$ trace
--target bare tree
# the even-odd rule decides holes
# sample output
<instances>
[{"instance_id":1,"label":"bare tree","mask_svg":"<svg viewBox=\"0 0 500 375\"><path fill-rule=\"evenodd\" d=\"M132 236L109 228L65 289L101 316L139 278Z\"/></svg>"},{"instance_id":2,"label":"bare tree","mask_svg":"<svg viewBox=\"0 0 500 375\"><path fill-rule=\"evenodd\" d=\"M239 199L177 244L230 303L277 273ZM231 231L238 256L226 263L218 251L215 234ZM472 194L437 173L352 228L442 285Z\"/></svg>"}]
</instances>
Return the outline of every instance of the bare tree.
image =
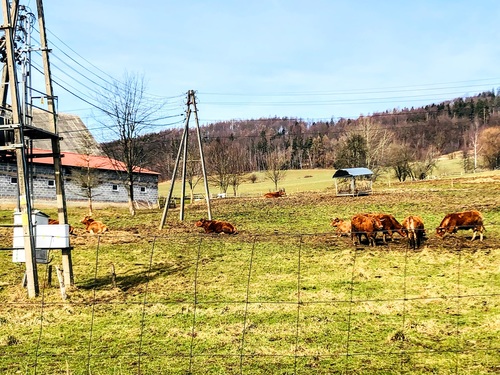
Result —
<instances>
[{"instance_id":1,"label":"bare tree","mask_svg":"<svg viewBox=\"0 0 500 375\"><path fill-rule=\"evenodd\" d=\"M220 193L226 193L230 183L231 176L234 160L232 160L230 153L230 141L226 139L217 139L210 143L204 148L205 152L205 157L209 178L208 178L211 183L219 188Z\"/></svg>"},{"instance_id":2,"label":"bare tree","mask_svg":"<svg viewBox=\"0 0 500 375\"><path fill-rule=\"evenodd\" d=\"M146 158L145 137L138 137L146 132L157 119L157 112L163 107L163 103L146 98L145 93L146 87L143 77L125 74L122 82L115 81L105 90L100 93L98 99L106 119L103 121L97 120L111 131L115 140L103 145L104 151L109 158L123 162L123 169L117 165L115 169L128 194L128 201L130 214L135 216L134 195L134 182Z\"/></svg>"},{"instance_id":3,"label":"bare tree","mask_svg":"<svg viewBox=\"0 0 500 375\"><path fill-rule=\"evenodd\" d=\"M285 178L287 170L287 162L288 158L285 151L275 150L268 153L266 160L267 164L267 169L264 175L274 183L275 189L277 192L279 182Z\"/></svg>"},{"instance_id":4,"label":"bare tree","mask_svg":"<svg viewBox=\"0 0 500 375\"><path fill-rule=\"evenodd\" d=\"M417 180L421 180L426 179L435 167L437 159L436 157L437 153L432 147L428 149L424 157L419 160L414 161L411 165L411 175L412 179Z\"/></svg>"},{"instance_id":5,"label":"bare tree","mask_svg":"<svg viewBox=\"0 0 500 375\"><path fill-rule=\"evenodd\" d=\"M92 217L93 211L93 200L96 195L93 190L103 183L98 168L102 166L94 162L93 156L96 152L94 139L89 138L92 136L88 135L83 135L82 140L82 144L79 148L79 153L81 156L83 166L81 169L72 171L72 178L82 189L81 195L87 199L88 205L88 215Z\"/></svg>"},{"instance_id":6,"label":"bare tree","mask_svg":"<svg viewBox=\"0 0 500 375\"><path fill-rule=\"evenodd\" d=\"M387 147L392 143L394 137L392 132L386 129L382 124L373 122L373 120L368 119L362 122L364 136L367 141L367 167L373 169L380 165L381 161L385 159Z\"/></svg>"},{"instance_id":7,"label":"bare tree","mask_svg":"<svg viewBox=\"0 0 500 375\"><path fill-rule=\"evenodd\" d=\"M248 160L245 156L245 151L242 147L232 146L229 151L231 155L230 157L233 161L233 167L230 173L229 183L233 190L233 194L236 198L238 188L240 184L244 181L244 174L249 168L249 164Z\"/></svg>"},{"instance_id":8,"label":"bare tree","mask_svg":"<svg viewBox=\"0 0 500 375\"><path fill-rule=\"evenodd\" d=\"M495 126L493 127L485 128L481 133L479 141L480 141L482 145L481 152L485 166L490 169L496 169L500 168L500 126Z\"/></svg>"},{"instance_id":9,"label":"bare tree","mask_svg":"<svg viewBox=\"0 0 500 375\"><path fill-rule=\"evenodd\" d=\"M192 204L194 200L194 190L199 182L203 177L202 169L200 160L194 160L196 153L192 150L188 150L189 159L186 164L186 182L188 183L190 190L190 200ZM198 156L199 159L199 153Z\"/></svg>"},{"instance_id":10,"label":"bare tree","mask_svg":"<svg viewBox=\"0 0 500 375\"><path fill-rule=\"evenodd\" d=\"M477 118L472 122L471 127L469 134L470 142L472 146L473 156L473 169L474 173L475 173L478 166L478 155L480 151L479 137L480 135L480 126L479 121Z\"/></svg>"},{"instance_id":11,"label":"bare tree","mask_svg":"<svg viewBox=\"0 0 500 375\"><path fill-rule=\"evenodd\" d=\"M407 179L407 178L412 176L411 164L414 159L414 154L410 148L407 144L398 144L394 143L389 147L388 152L388 156L386 160L386 166L393 168L395 175L401 183Z\"/></svg>"},{"instance_id":12,"label":"bare tree","mask_svg":"<svg viewBox=\"0 0 500 375\"><path fill-rule=\"evenodd\" d=\"M82 190L81 195L87 199L88 205L88 215L92 217L93 211L93 200L99 194L95 194L94 190L103 182L101 178L99 173L98 168L95 164L91 163L91 155L87 154L82 154L82 160L85 166L78 170L73 170L72 177L76 183L80 186Z\"/></svg>"}]
</instances>

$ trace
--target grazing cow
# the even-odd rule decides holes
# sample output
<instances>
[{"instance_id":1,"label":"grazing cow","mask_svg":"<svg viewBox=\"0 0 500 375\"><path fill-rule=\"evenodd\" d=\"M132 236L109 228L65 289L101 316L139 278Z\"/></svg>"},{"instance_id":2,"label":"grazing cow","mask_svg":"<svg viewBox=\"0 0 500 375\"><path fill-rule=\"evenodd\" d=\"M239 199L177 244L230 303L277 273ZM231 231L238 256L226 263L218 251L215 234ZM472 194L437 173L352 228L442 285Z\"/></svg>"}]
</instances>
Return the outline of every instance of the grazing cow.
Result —
<instances>
[{"instance_id":1,"label":"grazing cow","mask_svg":"<svg viewBox=\"0 0 500 375\"><path fill-rule=\"evenodd\" d=\"M271 192L264 194L264 197L267 198L278 198L284 196L286 196L285 190L283 189L278 190L280 191L275 192Z\"/></svg>"},{"instance_id":2,"label":"grazing cow","mask_svg":"<svg viewBox=\"0 0 500 375\"><path fill-rule=\"evenodd\" d=\"M465 230L472 229L473 231L472 242L479 232L480 241L484 240L483 239L483 231L485 231L482 214L476 210L447 214L443 219L440 224L436 229L436 236L443 238L446 233L455 233L459 230Z\"/></svg>"},{"instance_id":3,"label":"grazing cow","mask_svg":"<svg viewBox=\"0 0 500 375\"><path fill-rule=\"evenodd\" d=\"M361 237L363 234L367 238L370 245L372 246L376 246L375 240L377 232L383 230L383 225L380 219L374 216L370 216L362 214L359 214L354 216L351 220L351 239L355 245L354 237L357 236L359 243L361 243Z\"/></svg>"},{"instance_id":4,"label":"grazing cow","mask_svg":"<svg viewBox=\"0 0 500 375\"><path fill-rule=\"evenodd\" d=\"M387 244L387 234L393 241L393 233L395 232L403 237L407 236L406 235L401 224L397 221L393 215L380 213L378 214L367 214L368 216L372 216L378 218L382 223L383 228L382 230L383 238L383 242Z\"/></svg>"},{"instance_id":5,"label":"grazing cow","mask_svg":"<svg viewBox=\"0 0 500 375\"><path fill-rule=\"evenodd\" d=\"M59 225L59 221L55 219L49 218L48 220L48 224L51 225ZM70 224L69 226L69 234L73 235L77 235L74 232L74 226L73 228Z\"/></svg>"},{"instance_id":6,"label":"grazing cow","mask_svg":"<svg viewBox=\"0 0 500 375\"><path fill-rule=\"evenodd\" d=\"M207 220L203 218L196 222L195 226L204 228L205 233L209 233L236 234L238 233L235 227L231 224L229 222L213 220Z\"/></svg>"},{"instance_id":7,"label":"grazing cow","mask_svg":"<svg viewBox=\"0 0 500 375\"><path fill-rule=\"evenodd\" d=\"M339 238L343 235L350 235L351 233L351 221L343 220L338 218L334 218L331 223L330 225L337 228L336 233Z\"/></svg>"},{"instance_id":8,"label":"grazing cow","mask_svg":"<svg viewBox=\"0 0 500 375\"><path fill-rule=\"evenodd\" d=\"M424 238L425 230L423 220L419 216L411 215L404 219L402 223L403 230L407 235L409 242L410 247L413 249L419 248Z\"/></svg>"},{"instance_id":9,"label":"grazing cow","mask_svg":"<svg viewBox=\"0 0 500 375\"><path fill-rule=\"evenodd\" d=\"M81 223L85 224L86 227L86 231L92 234L101 234L107 231L108 231L108 227L106 225L99 221L97 221L93 219L89 216L85 216L81 221Z\"/></svg>"}]
</instances>

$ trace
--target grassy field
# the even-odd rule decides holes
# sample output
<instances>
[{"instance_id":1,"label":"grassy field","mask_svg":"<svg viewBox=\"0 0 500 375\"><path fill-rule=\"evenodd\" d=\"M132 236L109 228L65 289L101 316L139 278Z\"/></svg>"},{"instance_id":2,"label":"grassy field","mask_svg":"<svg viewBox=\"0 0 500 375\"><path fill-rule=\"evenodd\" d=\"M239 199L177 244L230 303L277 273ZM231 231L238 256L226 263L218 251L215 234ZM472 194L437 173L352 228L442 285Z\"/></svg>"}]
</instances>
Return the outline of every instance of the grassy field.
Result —
<instances>
[{"instance_id":1,"label":"grassy field","mask_svg":"<svg viewBox=\"0 0 500 375\"><path fill-rule=\"evenodd\" d=\"M207 214L204 200L186 206L185 221L178 220L178 209L170 210L165 227L159 230L162 210L142 210L132 219L125 207L98 207L94 217L107 223L112 231L100 237L85 234L78 220L85 215L85 207L69 207L70 223L76 227L77 235L71 239L75 282L63 302L56 278L48 285L48 265L39 265L41 296L30 300L21 284L24 265L11 262L11 251L0 252L0 374L430 374L491 374L500 372L500 173L450 177L402 184L382 179L374 184L374 195L361 197L335 197L332 187L332 171L304 171L289 173L284 183L288 197L264 200L259 194L273 189L269 182L248 183L248 196L212 200L212 218L233 222L240 232L235 236L203 234L193 223ZM385 212L394 214L400 222L409 214L421 215L427 228L427 239L421 249L410 251L405 240L397 235L386 246L379 239L377 247L354 246L348 238L337 238L329 224L332 217L349 218L358 212ZM434 231L445 213L477 208L484 214L486 230L484 242L470 242L472 231L461 231L444 239L435 238ZM1 206L0 223L12 223L12 207ZM11 243L10 231L6 229L1 233L4 244ZM52 251L52 265L60 265L60 252ZM42 210L55 217L55 208L48 206Z\"/></svg>"},{"instance_id":2,"label":"grassy field","mask_svg":"<svg viewBox=\"0 0 500 375\"><path fill-rule=\"evenodd\" d=\"M331 169L307 169L303 170L291 170L287 171L284 179L279 184L279 188L284 188L287 193L295 193L307 191L314 192L321 192L330 189L334 189L334 182L332 178L335 170ZM436 168L432 171L430 178L449 179L459 178L464 176L463 169L463 162L461 158L450 155L446 155L439 159L436 164ZM254 174L257 178L254 183L250 182L247 175L242 184L238 187L237 196L248 197L261 196L266 193L275 190L274 184L266 177L264 172L255 172ZM382 172L377 181L374 188L383 189L400 184L394 176L392 170L387 170ZM160 196L167 196L172 183L168 181L159 184L159 192ZM181 181L176 181L174 185L173 197L180 197L181 193ZM205 192L203 182L201 180L194 189L194 193L204 195ZM495 175L495 172L488 171L467 175L470 177L474 176ZM216 187L209 186L210 192L213 197L219 193ZM226 194L229 196L235 196L230 186ZM186 194L189 195L189 186L186 184Z\"/></svg>"}]
</instances>

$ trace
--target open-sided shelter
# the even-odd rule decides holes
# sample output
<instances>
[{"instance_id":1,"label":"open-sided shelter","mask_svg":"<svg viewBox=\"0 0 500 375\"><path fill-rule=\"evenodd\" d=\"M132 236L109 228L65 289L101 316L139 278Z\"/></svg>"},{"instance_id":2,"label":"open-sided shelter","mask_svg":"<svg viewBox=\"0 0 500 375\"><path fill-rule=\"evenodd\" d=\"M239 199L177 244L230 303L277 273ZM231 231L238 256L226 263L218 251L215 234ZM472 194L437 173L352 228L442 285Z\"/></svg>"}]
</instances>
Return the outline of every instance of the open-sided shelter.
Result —
<instances>
[{"instance_id":1,"label":"open-sided shelter","mask_svg":"<svg viewBox=\"0 0 500 375\"><path fill-rule=\"evenodd\" d=\"M356 168L346 168L337 170L332 177L334 179L337 196L349 196L368 195L372 193L372 179L373 173L370 169L362 167Z\"/></svg>"}]
</instances>

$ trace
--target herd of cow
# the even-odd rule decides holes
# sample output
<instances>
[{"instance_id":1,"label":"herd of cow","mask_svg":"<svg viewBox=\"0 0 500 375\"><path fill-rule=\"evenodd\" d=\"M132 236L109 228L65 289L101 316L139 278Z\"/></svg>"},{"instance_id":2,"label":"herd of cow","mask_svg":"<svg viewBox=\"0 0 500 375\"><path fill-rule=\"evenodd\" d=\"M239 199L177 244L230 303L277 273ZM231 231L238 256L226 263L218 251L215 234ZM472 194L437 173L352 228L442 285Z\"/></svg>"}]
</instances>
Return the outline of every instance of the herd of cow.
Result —
<instances>
[{"instance_id":1,"label":"herd of cow","mask_svg":"<svg viewBox=\"0 0 500 375\"><path fill-rule=\"evenodd\" d=\"M365 237L369 245L376 246L376 238L379 233L382 234L382 241L387 244L387 237L393 238L393 234L397 233L402 237L407 238L409 246L413 249L419 248L425 238L426 234L424 223L421 217L413 215L406 217L401 224L397 220L393 215L383 213L375 214L367 213L354 215L350 220L344 220L336 218L331 221L331 226L337 228L336 232L337 236L350 235L354 245L358 242L361 244L362 237ZM478 234L481 242L483 239L483 232L485 231L482 214L476 210L467 211L447 214L436 229L436 235L442 238L447 234L455 233L459 230L464 230L473 229L472 242ZM202 227L206 233L231 234L237 234L238 232L234 226L230 222L215 220L209 220L202 218L195 223L196 227Z\"/></svg>"},{"instance_id":2,"label":"herd of cow","mask_svg":"<svg viewBox=\"0 0 500 375\"><path fill-rule=\"evenodd\" d=\"M358 214L354 216L349 220L343 220L336 218L332 220L331 226L336 227L338 236L346 235L350 235L352 241L356 244L355 237L360 244L363 235L371 246L375 246L377 234L381 232L384 244L388 236L392 239L394 233L398 233L400 236L408 238L409 246L414 249L420 247L425 237L426 233L424 223L421 217L413 215L406 217L401 224L396 219L393 215L381 213L382 214ZM464 230L473 229L472 242L478 234L481 242L483 239L483 232L485 231L482 214L476 210L467 211L447 214L436 229L436 236L443 238L445 234L455 233L459 230Z\"/></svg>"},{"instance_id":3,"label":"herd of cow","mask_svg":"<svg viewBox=\"0 0 500 375\"><path fill-rule=\"evenodd\" d=\"M419 248L425 238L426 234L424 223L421 217L414 215L408 216L400 223L393 215L384 213L365 213L355 215L349 220L334 218L330 224L335 227L337 236L350 236L354 244L362 242L364 236L369 245L376 246L377 235L381 233L383 242L387 244L387 236L392 240L395 232L401 236L408 239L409 246L413 249ZM436 229L436 235L442 238L447 234L455 233L459 230L473 229L472 242L479 234L479 240L483 240L484 227L482 214L475 210L447 214ZM230 234L239 234L234 225L226 221L212 220L201 218L195 223L196 227L204 228L205 233ZM102 234L108 230L107 226L101 222L93 219L89 216L85 216L80 222L84 224L88 233L95 234ZM264 198L278 198L286 195L284 190L264 194ZM49 224L60 224L57 220L49 219ZM71 225L69 229L70 234L74 234L74 229Z\"/></svg>"},{"instance_id":4,"label":"herd of cow","mask_svg":"<svg viewBox=\"0 0 500 375\"><path fill-rule=\"evenodd\" d=\"M397 233L401 236L408 239L409 246L413 249L419 248L425 238L426 234L425 226L422 218L415 215L411 215L405 218L401 224L393 215L384 213L374 214L370 213L354 215L350 220L343 220L335 217L331 222L331 226L337 228L336 233L339 236L351 236L351 240L356 244L355 238L361 244L362 237L365 237L369 245L376 246L376 237L381 232L383 241L387 244L387 237L393 238L393 234ZM455 233L459 230L464 230L473 229L472 242L478 234L481 242L483 239L483 232L485 231L482 214L476 210L459 212L447 214L436 229L436 235L442 238L448 233L450 234ZM210 220L202 218L195 223L196 227L202 227L206 233L214 233L237 234L238 232L234 226L226 221ZM271 192L264 194L264 198L278 198L286 195L284 189L275 192Z\"/></svg>"}]
</instances>

